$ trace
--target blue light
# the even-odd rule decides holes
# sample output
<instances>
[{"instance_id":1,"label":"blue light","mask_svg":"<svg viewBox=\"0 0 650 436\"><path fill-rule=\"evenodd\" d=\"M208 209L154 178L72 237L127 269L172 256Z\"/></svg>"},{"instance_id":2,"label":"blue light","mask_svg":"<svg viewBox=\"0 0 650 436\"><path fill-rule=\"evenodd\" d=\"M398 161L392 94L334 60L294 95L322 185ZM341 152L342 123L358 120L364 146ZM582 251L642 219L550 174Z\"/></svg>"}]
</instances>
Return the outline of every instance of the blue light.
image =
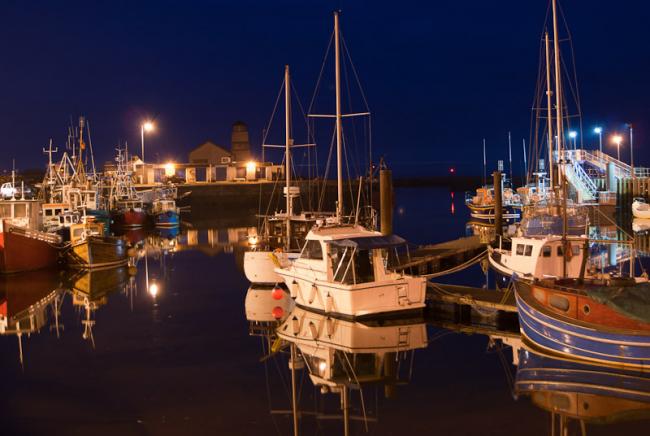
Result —
<instances>
[{"instance_id":1,"label":"blue light","mask_svg":"<svg viewBox=\"0 0 650 436\"><path fill-rule=\"evenodd\" d=\"M577 137L577 132L575 131L570 131L569 133L569 137L573 139Z\"/></svg>"},{"instance_id":2,"label":"blue light","mask_svg":"<svg viewBox=\"0 0 650 436\"><path fill-rule=\"evenodd\" d=\"M601 134L603 130L601 127L597 127L595 128L594 129L594 133L599 134Z\"/></svg>"}]
</instances>

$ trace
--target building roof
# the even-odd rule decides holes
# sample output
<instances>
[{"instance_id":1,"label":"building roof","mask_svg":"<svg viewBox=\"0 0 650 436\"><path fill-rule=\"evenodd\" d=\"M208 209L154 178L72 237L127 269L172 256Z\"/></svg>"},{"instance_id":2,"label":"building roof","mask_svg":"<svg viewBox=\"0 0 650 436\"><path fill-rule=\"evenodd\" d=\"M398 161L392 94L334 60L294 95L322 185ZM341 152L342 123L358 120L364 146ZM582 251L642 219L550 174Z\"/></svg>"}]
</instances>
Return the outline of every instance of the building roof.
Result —
<instances>
[{"instance_id":1,"label":"building roof","mask_svg":"<svg viewBox=\"0 0 650 436\"><path fill-rule=\"evenodd\" d=\"M222 146L220 146L216 144L210 140L206 140L206 141L202 143L193 149L190 153L194 152L206 147L222 149L221 150L226 153L230 155L231 151Z\"/></svg>"}]
</instances>

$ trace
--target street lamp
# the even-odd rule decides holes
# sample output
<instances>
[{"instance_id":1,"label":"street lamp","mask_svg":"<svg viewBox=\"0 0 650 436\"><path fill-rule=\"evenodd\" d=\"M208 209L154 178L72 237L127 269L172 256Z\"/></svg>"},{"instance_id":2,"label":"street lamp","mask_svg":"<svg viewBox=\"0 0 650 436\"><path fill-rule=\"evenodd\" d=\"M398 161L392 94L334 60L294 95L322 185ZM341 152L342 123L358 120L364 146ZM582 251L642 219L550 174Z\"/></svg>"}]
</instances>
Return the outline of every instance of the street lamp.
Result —
<instances>
[{"instance_id":1,"label":"street lamp","mask_svg":"<svg viewBox=\"0 0 650 436\"><path fill-rule=\"evenodd\" d=\"M141 124L141 152L142 156L141 158L144 164L145 157L144 156L144 140L145 132L152 132L155 128L155 127L152 121L146 121Z\"/></svg>"},{"instance_id":2,"label":"street lamp","mask_svg":"<svg viewBox=\"0 0 650 436\"><path fill-rule=\"evenodd\" d=\"M598 134L599 136L599 150L602 154L602 136L603 130L601 127L598 127L594 128L594 133Z\"/></svg>"},{"instance_id":3,"label":"street lamp","mask_svg":"<svg viewBox=\"0 0 650 436\"><path fill-rule=\"evenodd\" d=\"M622 136L618 135L614 135L612 138L612 142L616 144L617 146L617 158L620 162L620 146L623 139Z\"/></svg>"},{"instance_id":4,"label":"street lamp","mask_svg":"<svg viewBox=\"0 0 650 436\"><path fill-rule=\"evenodd\" d=\"M577 132L575 131L571 131L569 132L569 136L573 141L573 147L575 151L576 149L576 144Z\"/></svg>"}]
</instances>

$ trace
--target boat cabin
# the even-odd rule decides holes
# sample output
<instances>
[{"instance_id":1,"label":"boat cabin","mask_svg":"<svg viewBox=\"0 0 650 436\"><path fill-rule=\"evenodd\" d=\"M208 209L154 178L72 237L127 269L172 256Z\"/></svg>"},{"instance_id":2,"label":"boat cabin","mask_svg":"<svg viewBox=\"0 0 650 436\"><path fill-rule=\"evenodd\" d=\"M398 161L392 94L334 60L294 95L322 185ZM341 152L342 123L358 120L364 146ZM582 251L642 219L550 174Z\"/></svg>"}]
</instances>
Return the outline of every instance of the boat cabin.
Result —
<instances>
[{"instance_id":1,"label":"boat cabin","mask_svg":"<svg viewBox=\"0 0 650 436\"><path fill-rule=\"evenodd\" d=\"M116 205L117 209L124 210L142 210L143 208L143 201L139 199L129 199L125 200L120 200L116 201Z\"/></svg>"},{"instance_id":2,"label":"boat cabin","mask_svg":"<svg viewBox=\"0 0 650 436\"><path fill-rule=\"evenodd\" d=\"M326 227L312 230L309 234L299 257L293 264L298 268L308 268L315 272L321 280L353 285L388 280L392 279L388 266L397 264L397 248L406 246L406 241L398 236L394 235L384 236L377 232L369 231L357 226L339 226L330 228Z\"/></svg>"},{"instance_id":3,"label":"boat cabin","mask_svg":"<svg viewBox=\"0 0 650 436\"><path fill-rule=\"evenodd\" d=\"M8 221L11 225L28 229L38 230L40 219L39 221L40 203L36 200L0 200L0 220Z\"/></svg>"},{"instance_id":4,"label":"boat cabin","mask_svg":"<svg viewBox=\"0 0 650 436\"><path fill-rule=\"evenodd\" d=\"M177 208L176 205L175 200L171 199L158 199L153 202L153 213L157 214L158 213L163 213L169 211L177 212Z\"/></svg>"},{"instance_id":5,"label":"boat cabin","mask_svg":"<svg viewBox=\"0 0 650 436\"><path fill-rule=\"evenodd\" d=\"M512 238L512 246L510 251L502 251L500 261L503 265L512 270L517 274L529 278L562 277L564 272L564 243L559 235L543 238L536 238L516 237ZM586 238L578 237L569 238L567 243L570 248L566 254L566 273L568 277L579 277L585 251Z\"/></svg>"},{"instance_id":6,"label":"boat cabin","mask_svg":"<svg viewBox=\"0 0 650 436\"><path fill-rule=\"evenodd\" d=\"M102 236L104 232L103 224L99 222L87 222L85 223L80 223L74 224L70 226L70 240L73 244L75 243L84 241L88 236Z\"/></svg>"}]
</instances>

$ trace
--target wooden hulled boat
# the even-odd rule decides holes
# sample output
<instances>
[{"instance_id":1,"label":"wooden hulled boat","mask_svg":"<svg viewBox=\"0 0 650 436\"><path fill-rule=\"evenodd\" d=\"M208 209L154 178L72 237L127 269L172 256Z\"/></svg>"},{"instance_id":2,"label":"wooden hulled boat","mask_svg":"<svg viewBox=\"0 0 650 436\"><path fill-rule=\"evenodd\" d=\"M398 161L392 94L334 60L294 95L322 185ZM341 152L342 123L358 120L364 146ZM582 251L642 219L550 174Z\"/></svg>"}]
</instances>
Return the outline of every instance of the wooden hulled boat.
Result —
<instances>
[{"instance_id":1,"label":"wooden hulled boat","mask_svg":"<svg viewBox=\"0 0 650 436\"><path fill-rule=\"evenodd\" d=\"M620 279L608 283L594 280L582 282L578 279L536 281L532 283L516 281L516 299L521 333L526 343L543 350L562 356L568 356L602 364L650 370L650 284Z\"/></svg>"},{"instance_id":2,"label":"wooden hulled boat","mask_svg":"<svg viewBox=\"0 0 650 436\"><path fill-rule=\"evenodd\" d=\"M103 236L103 226L99 223L86 223L71 226L71 240L66 252L68 265L74 268L87 269L94 269L107 268L124 265L128 262L126 239L117 237Z\"/></svg>"},{"instance_id":3,"label":"wooden hulled boat","mask_svg":"<svg viewBox=\"0 0 650 436\"><path fill-rule=\"evenodd\" d=\"M117 202L117 208L111 211L111 217L115 226L126 228L138 228L146 226L147 216L141 200L126 200Z\"/></svg>"}]
</instances>

